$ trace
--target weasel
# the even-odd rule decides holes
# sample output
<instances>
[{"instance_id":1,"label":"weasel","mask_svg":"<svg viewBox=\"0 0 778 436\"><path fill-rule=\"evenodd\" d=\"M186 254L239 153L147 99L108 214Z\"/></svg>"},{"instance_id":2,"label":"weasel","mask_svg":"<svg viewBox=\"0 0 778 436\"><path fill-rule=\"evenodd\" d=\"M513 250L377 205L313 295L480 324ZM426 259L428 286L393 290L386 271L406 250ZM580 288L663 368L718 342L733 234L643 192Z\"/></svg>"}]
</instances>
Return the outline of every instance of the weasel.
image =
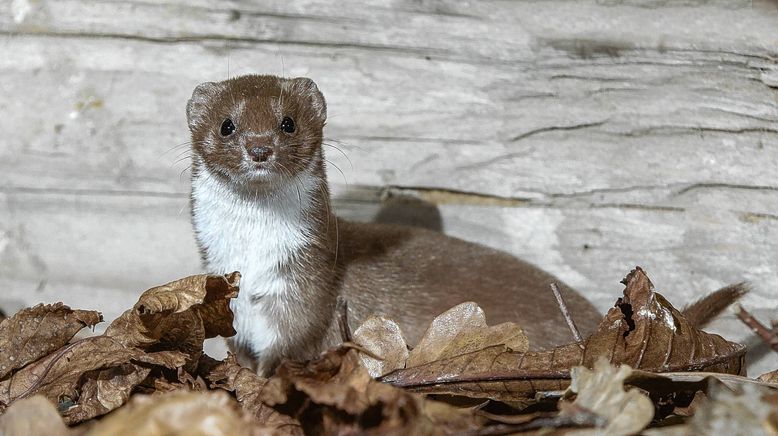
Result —
<instances>
[{"instance_id":1,"label":"weasel","mask_svg":"<svg viewBox=\"0 0 778 436\"><path fill-rule=\"evenodd\" d=\"M521 325L534 348L546 348L572 341L549 285L557 282L582 333L593 331L602 316L586 299L543 270L503 252L425 229L385 224L349 222L336 217L331 210L322 146L326 101L314 82L307 78L283 78L265 75L251 75L197 85L187 106L187 117L192 139L192 174L191 209L193 226L206 270L220 274L238 270L242 275L240 295L232 302L237 335L228 342L241 363L264 375L270 374L283 358L307 359L340 341L336 303L340 295L347 300L352 328L373 313L385 314L398 322L410 344L416 343L433 317L459 303L475 300L484 310L490 322L512 321Z\"/></svg>"}]
</instances>

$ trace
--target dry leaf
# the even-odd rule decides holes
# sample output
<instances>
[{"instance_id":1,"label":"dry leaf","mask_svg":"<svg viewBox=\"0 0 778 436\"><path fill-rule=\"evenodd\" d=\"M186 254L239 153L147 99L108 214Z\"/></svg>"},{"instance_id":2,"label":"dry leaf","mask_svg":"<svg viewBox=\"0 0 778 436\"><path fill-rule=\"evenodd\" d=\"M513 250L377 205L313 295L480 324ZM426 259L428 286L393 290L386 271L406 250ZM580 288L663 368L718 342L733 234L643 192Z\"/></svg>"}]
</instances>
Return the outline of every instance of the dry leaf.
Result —
<instances>
[{"instance_id":1,"label":"dry leaf","mask_svg":"<svg viewBox=\"0 0 778 436\"><path fill-rule=\"evenodd\" d=\"M710 400L702 404L690 424L690 434L730 435L740 435L747 436L763 434L778 434L778 428L775 421L771 420L771 415L778 413L778 404L765 400L768 391L758 385L750 384L744 384L738 393L734 392L722 386L712 387L709 396Z\"/></svg>"},{"instance_id":2,"label":"dry leaf","mask_svg":"<svg viewBox=\"0 0 778 436\"><path fill-rule=\"evenodd\" d=\"M778 370L776 370L763 374L758 377L758 380L763 382L770 383L778 384Z\"/></svg>"},{"instance_id":3,"label":"dry leaf","mask_svg":"<svg viewBox=\"0 0 778 436\"><path fill-rule=\"evenodd\" d=\"M61 303L49 305L40 304L33 307L24 309L0 323L0 379L4 378L13 371L26 365L58 349L68 343L78 331L85 327L91 327L103 320L99 312L79 310L73 310Z\"/></svg>"},{"instance_id":4,"label":"dry leaf","mask_svg":"<svg viewBox=\"0 0 778 436\"><path fill-rule=\"evenodd\" d=\"M269 384L269 380L258 375L247 368L241 367L232 353L223 361L216 361L207 356L202 357L198 372L210 385L214 389L223 389L229 392L234 392L236 398L242 409L252 416L259 425L281 431L285 434L302 435L302 430L298 421L291 417L280 413L270 406L285 402L287 398L284 392L280 392L276 384Z\"/></svg>"},{"instance_id":5,"label":"dry leaf","mask_svg":"<svg viewBox=\"0 0 778 436\"><path fill-rule=\"evenodd\" d=\"M223 392L198 393L178 391L165 394L152 396L134 396L128 404L98 423L86 432L86 436L128 436L132 435L159 436L177 435L186 436L223 436L262 434L274 434L254 427L250 420L241 414L233 399Z\"/></svg>"},{"instance_id":6,"label":"dry leaf","mask_svg":"<svg viewBox=\"0 0 778 436\"><path fill-rule=\"evenodd\" d=\"M379 377L397 369L403 368L409 355L407 345L399 325L389 318L374 315L368 318L353 334L353 342L381 359L377 359L365 353L360 353L361 362L367 369L371 377Z\"/></svg>"},{"instance_id":7,"label":"dry leaf","mask_svg":"<svg viewBox=\"0 0 778 436\"><path fill-rule=\"evenodd\" d=\"M10 406L0 417L0 435L7 436L27 436L36 435L59 436L66 436L71 433L65 425L58 413L55 406L43 396L34 396L20 401L19 401Z\"/></svg>"},{"instance_id":8,"label":"dry leaf","mask_svg":"<svg viewBox=\"0 0 778 436\"><path fill-rule=\"evenodd\" d=\"M741 390L743 385L758 385L765 388L778 389L778 384L759 381L751 378L737 375L706 372L684 372L652 373L634 369L626 379L625 384L643 389L649 396L655 404L655 420L671 415L690 416L699 404L699 400L709 393L712 387L725 386L733 390Z\"/></svg>"},{"instance_id":9,"label":"dry leaf","mask_svg":"<svg viewBox=\"0 0 778 436\"><path fill-rule=\"evenodd\" d=\"M438 407L425 407L426 399L375 381L360 364L357 351L349 348L338 348L325 353L319 358L304 364L286 361L278 369L271 382L286 391L287 405L299 404L292 414L298 416L306 434L383 434L387 433L419 435L471 430L477 429L476 418L471 414L443 404Z\"/></svg>"},{"instance_id":10,"label":"dry leaf","mask_svg":"<svg viewBox=\"0 0 778 436\"><path fill-rule=\"evenodd\" d=\"M524 333L519 326L513 323L504 323L491 327L487 325L484 312L476 303L468 302L457 305L435 318L416 346L410 353L406 366L409 367L422 365L433 361L464 354L496 345L504 345L513 351L524 352L528 351L528 341Z\"/></svg>"},{"instance_id":11,"label":"dry leaf","mask_svg":"<svg viewBox=\"0 0 778 436\"><path fill-rule=\"evenodd\" d=\"M623 282L626 286L624 295L606 315L595 333L581 344L571 344L548 351L523 353L506 351L502 346L489 347L470 354L443 359L415 367L398 370L383 377L384 381L419 392L440 393L497 399L504 401L532 401L536 392L560 390L567 387L570 367L581 365L591 368L598 357L604 356L613 364L623 363L649 372L682 371L706 371L739 374L745 370L744 362L745 346L724 340L719 336L703 332L688 324L681 313L655 291L649 279L640 268L635 268Z\"/></svg>"},{"instance_id":12,"label":"dry leaf","mask_svg":"<svg viewBox=\"0 0 778 436\"><path fill-rule=\"evenodd\" d=\"M78 398L77 388L83 383L85 374L98 370L120 366L131 361L175 368L184 364L184 356L176 352L145 353L138 349L126 347L112 338L97 336L83 339L68 345L40 360L19 370L10 378L0 383L0 402L7 404L18 399L37 394L45 395L51 402L57 402L63 397L74 399Z\"/></svg>"},{"instance_id":13,"label":"dry leaf","mask_svg":"<svg viewBox=\"0 0 778 436\"><path fill-rule=\"evenodd\" d=\"M114 338L128 347L151 348L158 350L179 350L190 355L190 363L196 364L201 354L204 340L219 335L226 337L234 335L235 331L232 326L233 315L229 307L229 301L237 296L240 274L235 272L224 276L216 276L202 275L192 276L150 289L143 293L133 308L127 311L114 321L105 332L106 336Z\"/></svg>"},{"instance_id":14,"label":"dry leaf","mask_svg":"<svg viewBox=\"0 0 778 436\"><path fill-rule=\"evenodd\" d=\"M577 393L576 398L571 407L569 403L559 403L563 415L574 416L577 408L592 412L605 419L605 425L595 430L580 430L572 433L579 435L591 435L614 436L637 434L651 422L654 414L654 405L648 397L634 389L628 391L624 391L624 380L631 374L631 368L625 365L617 367L610 365L606 358L601 358L596 363L593 371L581 366L571 368L571 382L568 392Z\"/></svg>"},{"instance_id":15,"label":"dry leaf","mask_svg":"<svg viewBox=\"0 0 778 436\"><path fill-rule=\"evenodd\" d=\"M152 369L130 363L126 363L119 366L103 370L99 370L92 374L84 374L87 380L81 387L77 404L62 413L67 424L78 423L104 414L121 406L129 399L132 389L146 379Z\"/></svg>"}]
</instances>

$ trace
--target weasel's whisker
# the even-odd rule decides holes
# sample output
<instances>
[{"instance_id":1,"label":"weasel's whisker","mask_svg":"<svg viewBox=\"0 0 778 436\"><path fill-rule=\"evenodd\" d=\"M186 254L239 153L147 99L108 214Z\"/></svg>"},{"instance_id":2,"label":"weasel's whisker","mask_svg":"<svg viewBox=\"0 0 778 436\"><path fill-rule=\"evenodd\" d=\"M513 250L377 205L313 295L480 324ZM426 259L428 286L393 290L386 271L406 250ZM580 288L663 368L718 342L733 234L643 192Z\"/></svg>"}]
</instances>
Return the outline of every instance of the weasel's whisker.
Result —
<instances>
[{"instance_id":1,"label":"weasel's whisker","mask_svg":"<svg viewBox=\"0 0 778 436\"><path fill-rule=\"evenodd\" d=\"M183 181L182 180L182 178L185 172L191 169L191 165L192 164L188 165L180 172L179 177L179 182Z\"/></svg>"},{"instance_id":2,"label":"weasel's whisker","mask_svg":"<svg viewBox=\"0 0 778 436\"><path fill-rule=\"evenodd\" d=\"M348 185L350 185L349 184L345 175L343 171L335 164L331 161L325 158L325 161L334 167L338 171L339 171L343 178L345 184Z\"/></svg>"},{"instance_id":3,"label":"weasel's whisker","mask_svg":"<svg viewBox=\"0 0 778 436\"><path fill-rule=\"evenodd\" d=\"M354 170L353 162L350 159L345 152L336 146L323 142L322 143L322 144L335 149L343 155L350 165L352 170Z\"/></svg>"},{"instance_id":4,"label":"weasel's whisker","mask_svg":"<svg viewBox=\"0 0 778 436\"><path fill-rule=\"evenodd\" d=\"M173 162L171 165L172 166L183 161L185 161L192 158L192 154L188 153L188 154L180 156L175 160Z\"/></svg>"},{"instance_id":5,"label":"weasel's whisker","mask_svg":"<svg viewBox=\"0 0 778 436\"><path fill-rule=\"evenodd\" d=\"M158 157L162 157L169 153L170 153L180 148L185 147L191 146L193 144L192 141L186 141L188 142L181 143L167 149L158 156Z\"/></svg>"}]
</instances>

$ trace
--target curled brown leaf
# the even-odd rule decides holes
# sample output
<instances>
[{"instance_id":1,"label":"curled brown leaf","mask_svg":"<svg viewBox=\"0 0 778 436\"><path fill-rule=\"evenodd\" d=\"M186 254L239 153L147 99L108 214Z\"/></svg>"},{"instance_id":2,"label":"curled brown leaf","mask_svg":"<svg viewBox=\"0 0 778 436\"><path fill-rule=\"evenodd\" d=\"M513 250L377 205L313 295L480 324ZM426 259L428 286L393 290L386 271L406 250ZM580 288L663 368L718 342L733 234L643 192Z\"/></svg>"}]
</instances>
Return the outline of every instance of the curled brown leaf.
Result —
<instances>
[{"instance_id":1,"label":"curled brown leaf","mask_svg":"<svg viewBox=\"0 0 778 436\"><path fill-rule=\"evenodd\" d=\"M224 276L196 275L192 276L150 289L143 293L133 308L125 312L110 325L104 334L129 347L150 348L157 350L178 350L190 354L190 362L196 363L202 352L202 340L219 335L227 337L235 334L233 324L233 315L229 307L229 301L237 296L240 277L238 271Z\"/></svg>"},{"instance_id":2,"label":"curled brown leaf","mask_svg":"<svg viewBox=\"0 0 778 436\"><path fill-rule=\"evenodd\" d=\"M209 384L212 389L222 389L229 392L233 392L242 409L248 413L261 426L281 431L286 434L302 434L300 423L293 417L283 414L271 406L287 401L286 393L280 391L277 384L270 384L268 379L262 377L247 368L240 366L232 353L223 361L216 361L207 356L203 356L199 365L198 372Z\"/></svg>"},{"instance_id":3,"label":"curled brown leaf","mask_svg":"<svg viewBox=\"0 0 778 436\"><path fill-rule=\"evenodd\" d=\"M347 433L370 434L400 433L420 435L473 430L477 427L477 420L471 412L458 410L446 404L424 405L430 400L373 380L365 368L360 365L358 353L355 349L342 347L326 352L317 359L304 363L285 361L269 381L285 392L286 404L278 406L291 407L291 413L299 418L306 433L325 434Z\"/></svg>"},{"instance_id":4,"label":"curled brown leaf","mask_svg":"<svg viewBox=\"0 0 778 436\"><path fill-rule=\"evenodd\" d=\"M67 424L72 425L107 413L121 406L129 399L132 389L144 381L151 371L151 368L130 363L126 363L115 367L95 371L91 374L84 374L86 381L81 385L78 400L75 405L63 411L63 416Z\"/></svg>"}]
</instances>

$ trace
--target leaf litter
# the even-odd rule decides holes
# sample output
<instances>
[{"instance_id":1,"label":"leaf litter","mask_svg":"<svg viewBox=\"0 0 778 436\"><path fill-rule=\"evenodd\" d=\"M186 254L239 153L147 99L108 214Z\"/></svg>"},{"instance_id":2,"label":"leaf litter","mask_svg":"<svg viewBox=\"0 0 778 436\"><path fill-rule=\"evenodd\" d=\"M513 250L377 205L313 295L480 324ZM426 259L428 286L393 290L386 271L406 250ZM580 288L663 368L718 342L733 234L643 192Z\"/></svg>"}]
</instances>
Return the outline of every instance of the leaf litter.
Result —
<instances>
[{"instance_id":1,"label":"leaf litter","mask_svg":"<svg viewBox=\"0 0 778 436\"><path fill-rule=\"evenodd\" d=\"M624 280L625 290L591 336L551 350L531 351L520 325L509 323L490 326L482 309L474 302L459 304L436 318L413 350L405 342L401 325L379 314L369 318L353 333L352 340L309 361L284 361L269 379L240 366L232 353L220 362L203 353L204 339L235 334L229 302L239 293L240 274L192 276L144 291L136 304L113 322L104 334L73 340L78 332L103 320L98 312L73 310L60 303L27 308L0 322L0 434L106 435L145 434L265 435L340 434L504 434L563 431L579 434L693 434L734 431L743 434L769 434L778 428L778 395L775 372L756 380L745 376L745 347L698 328L746 292L740 284L712 295L680 312L655 290L644 271L637 267Z\"/></svg>"}]
</instances>

